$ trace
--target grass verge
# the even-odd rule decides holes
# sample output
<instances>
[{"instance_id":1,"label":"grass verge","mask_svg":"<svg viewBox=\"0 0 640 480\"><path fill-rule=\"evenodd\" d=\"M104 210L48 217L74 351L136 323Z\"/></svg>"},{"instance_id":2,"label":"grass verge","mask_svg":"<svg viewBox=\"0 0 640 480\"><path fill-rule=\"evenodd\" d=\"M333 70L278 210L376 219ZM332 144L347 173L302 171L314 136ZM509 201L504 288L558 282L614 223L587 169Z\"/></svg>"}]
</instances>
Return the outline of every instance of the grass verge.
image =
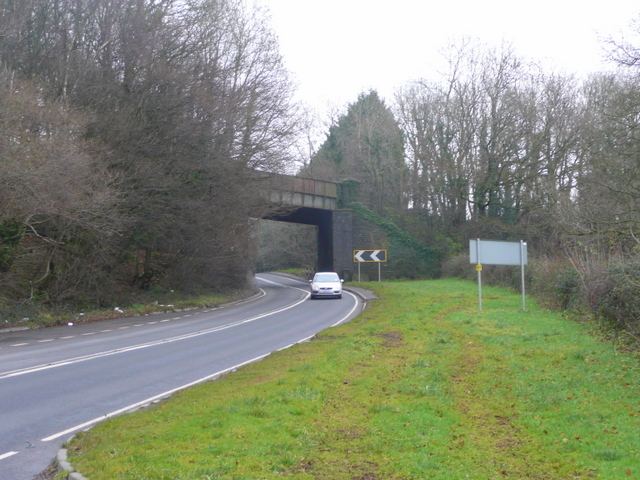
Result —
<instances>
[{"instance_id":1,"label":"grass verge","mask_svg":"<svg viewBox=\"0 0 640 480\"><path fill-rule=\"evenodd\" d=\"M0 311L0 328L20 327L41 328L64 325L70 322L77 323L87 323L123 317L142 316L157 312L163 312L178 311L193 308L208 308L246 298L253 293L249 289L234 291L218 291L206 290L188 295L182 292L167 291L141 292L135 297L118 303L116 308L91 309L63 307L55 308L34 304L29 307L22 317L14 312L8 314L0 303Z\"/></svg>"},{"instance_id":2,"label":"grass verge","mask_svg":"<svg viewBox=\"0 0 640 480\"><path fill-rule=\"evenodd\" d=\"M617 479L640 478L640 413L637 359L590 335L586 327L539 308L530 301L527 312L519 312L520 298L516 293L485 287L483 313L478 313L475 284L456 280L369 283L381 299L350 323L324 331L312 341L278 353L220 379L184 391L150 409L109 420L77 436L69 446L70 462L90 480L271 479L279 478L372 480L415 479Z\"/></svg>"}]
</instances>

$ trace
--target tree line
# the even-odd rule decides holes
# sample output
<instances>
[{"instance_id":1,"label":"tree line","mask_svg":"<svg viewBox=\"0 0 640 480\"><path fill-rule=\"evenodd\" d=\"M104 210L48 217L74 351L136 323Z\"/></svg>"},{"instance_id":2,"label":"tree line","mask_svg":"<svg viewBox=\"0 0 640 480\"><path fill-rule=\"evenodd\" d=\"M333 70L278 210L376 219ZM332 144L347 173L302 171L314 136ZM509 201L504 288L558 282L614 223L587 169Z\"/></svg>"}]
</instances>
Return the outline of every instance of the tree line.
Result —
<instances>
[{"instance_id":1,"label":"tree line","mask_svg":"<svg viewBox=\"0 0 640 480\"><path fill-rule=\"evenodd\" d=\"M584 241L606 238L623 253L635 247L639 227L636 204L638 111L640 107L639 76L633 71L594 74L584 80L571 75L547 74L506 48L482 49L468 43L451 53L448 73L438 82L416 81L399 89L390 106L374 91L362 94L331 125L325 140L302 170L302 174L337 181L353 179L359 182L360 200L381 215L405 225L418 237L430 238L424 228L441 234L442 247L450 254L465 248L467 239L488 235L504 238L526 235L540 252L560 251L568 243L580 237ZM421 217L422 221L411 223L411 216Z\"/></svg>"},{"instance_id":2,"label":"tree line","mask_svg":"<svg viewBox=\"0 0 640 480\"><path fill-rule=\"evenodd\" d=\"M258 217L265 206L255 193L249 173L252 169L280 171L290 165L289 146L296 134L294 92L278 49L277 40L260 8L247 7L242 0L0 0L0 273L0 302L5 306L34 302L106 305L130 289L155 287L188 289L197 287L242 288L250 284L253 264L250 216Z\"/></svg>"},{"instance_id":3,"label":"tree line","mask_svg":"<svg viewBox=\"0 0 640 480\"><path fill-rule=\"evenodd\" d=\"M0 300L3 306L33 302L105 305L134 289L242 288L250 284L257 244L254 221L270 207L261 200L251 170L285 172L296 162L294 146L307 122L292 98L294 89L285 68L266 11L235 0L0 0L0 258ZM439 256L438 271L421 268L415 257L396 273L404 277L462 272L469 238L526 239L544 285L561 285L554 291L567 293L560 302L597 295L612 299L621 287L592 280L614 265L631 264L640 242L640 164L639 159L640 85L638 49L633 44L611 43L612 60L621 68L584 77L546 72L505 46L491 49L463 41L448 52L448 71L435 81L417 80L401 87L389 104L374 91L365 92L331 121L324 138L297 174L358 185L358 205L403 232L405 245L423 245ZM288 242L282 258L298 257L309 268L310 255L292 250L298 243L309 250L309 233L291 232L300 240ZM257 264L275 267L277 235L268 227L270 253ZM628 270L618 268L617 279L629 278Z\"/></svg>"},{"instance_id":4,"label":"tree line","mask_svg":"<svg viewBox=\"0 0 640 480\"><path fill-rule=\"evenodd\" d=\"M469 41L453 46L448 56L448 71L437 81L416 80L397 90L394 100L388 104L375 91L365 92L332 121L324 141L301 171L305 174L336 181L355 179L360 186L360 200L376 213L398 224L416 240L439 251L442 273L469 276L468 239L527 240L530 253L535 260L529 280L549 301L565 305L580 303L615 323L640 323L640 303L636 302L640 237L640 92L639 50L632 43L609 43L613 69L581 78L571 74L550 73L518 56L509 46L486 48ZM398 277L420 275L413 264L411 270L397 271ZM514 281L508 274L500 273L506 283Z\"/></svg>"}]
</instances>

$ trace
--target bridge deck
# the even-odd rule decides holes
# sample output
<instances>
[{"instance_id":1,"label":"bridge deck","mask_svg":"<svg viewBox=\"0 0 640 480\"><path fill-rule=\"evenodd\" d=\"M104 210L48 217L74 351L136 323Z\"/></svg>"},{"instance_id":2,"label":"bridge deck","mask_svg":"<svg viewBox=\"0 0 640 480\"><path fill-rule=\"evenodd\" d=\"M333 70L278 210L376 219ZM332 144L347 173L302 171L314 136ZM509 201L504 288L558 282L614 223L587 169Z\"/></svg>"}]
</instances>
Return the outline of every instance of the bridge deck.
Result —
<instances>
[{"instance_id":1,"label":"bridge deck","mask_svg":"<svg viewBox=\"0 0 640 480\"><path fill-rule=\"evenodd\" d=\"M269 200L274 203L293 206L315 208L330 210L334 210L338 208L338 192L337 183L312 179L279 174L269 173L268 180Z\"/></svg>"}]
</instances>

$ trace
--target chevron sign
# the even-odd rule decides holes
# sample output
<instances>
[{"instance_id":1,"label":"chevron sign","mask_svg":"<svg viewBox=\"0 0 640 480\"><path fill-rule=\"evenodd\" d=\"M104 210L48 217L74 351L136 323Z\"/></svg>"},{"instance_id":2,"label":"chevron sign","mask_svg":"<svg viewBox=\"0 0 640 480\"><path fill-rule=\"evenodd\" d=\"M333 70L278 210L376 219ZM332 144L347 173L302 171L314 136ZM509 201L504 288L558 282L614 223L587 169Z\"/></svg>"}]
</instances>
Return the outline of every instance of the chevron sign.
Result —
<instances>
[{"instance_id":1,"label":"chevron sign","mask_svg":"<svg viewBox=\"0 0 640 480\"><path fill-rule=\"evenodd\" d=\"M354 250L354 262L386 262L387 250Z\"/></svg>"}]
</instances>

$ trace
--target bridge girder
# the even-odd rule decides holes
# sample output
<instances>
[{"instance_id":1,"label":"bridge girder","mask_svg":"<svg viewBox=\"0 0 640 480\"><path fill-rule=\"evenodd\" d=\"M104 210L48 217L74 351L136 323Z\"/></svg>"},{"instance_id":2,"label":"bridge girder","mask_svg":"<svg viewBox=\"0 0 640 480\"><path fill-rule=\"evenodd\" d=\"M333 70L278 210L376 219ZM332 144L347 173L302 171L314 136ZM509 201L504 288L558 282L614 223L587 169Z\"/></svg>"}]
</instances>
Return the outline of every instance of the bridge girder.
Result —
<instances>
[{"instance_id":1,"label":"bridge girder","mask_svg":"<svg viewBox=\"0 0 640 480\"><path fill-rule=\"evenodd\" d=\"M273 207L272 211L261 218L271 220L312 225L317 226L317 239L318 253L317 268L321 271L337 271L343 278L350 279L352 266L352 217L351 210L339 210L338 190L340 185L333 182L276 174L263 174L263 180L268 192L267 196Z\"/></svg>"}]
</instances>

